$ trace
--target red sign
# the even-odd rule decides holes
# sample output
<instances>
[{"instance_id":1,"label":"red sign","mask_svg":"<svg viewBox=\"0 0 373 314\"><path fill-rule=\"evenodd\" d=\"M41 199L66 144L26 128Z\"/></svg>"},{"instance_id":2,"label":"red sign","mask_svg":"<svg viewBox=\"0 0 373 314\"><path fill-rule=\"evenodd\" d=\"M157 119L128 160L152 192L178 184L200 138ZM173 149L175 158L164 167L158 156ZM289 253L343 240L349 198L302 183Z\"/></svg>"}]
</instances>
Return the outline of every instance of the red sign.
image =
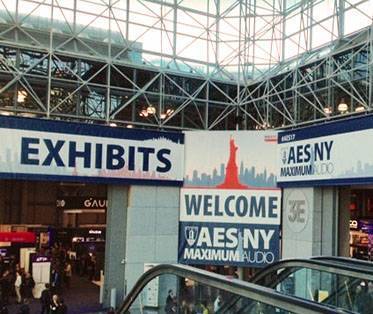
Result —
<instances>
[{"instance_id":1,"label":"red sign","mask_svg":"<svg viewBox=\"0 0 373 314\"><path fill-rule=\"evenodd\" d=\"M35 243L36 241L36 237L34 233L32 232L0 232L0 242L7 242L26 243Z\"/></svg>"}]
</instances>

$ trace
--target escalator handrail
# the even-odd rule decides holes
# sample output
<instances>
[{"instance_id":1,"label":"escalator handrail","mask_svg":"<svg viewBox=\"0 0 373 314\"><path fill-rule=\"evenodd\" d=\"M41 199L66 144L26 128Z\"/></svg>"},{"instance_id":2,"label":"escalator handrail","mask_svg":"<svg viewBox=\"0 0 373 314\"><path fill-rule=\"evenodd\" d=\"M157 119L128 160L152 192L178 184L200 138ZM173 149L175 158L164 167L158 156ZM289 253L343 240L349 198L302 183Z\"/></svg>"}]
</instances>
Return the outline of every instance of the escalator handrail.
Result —
<instances>
[{"instance_id":1,"label":"escalator handrail","mask_svg":"<svg viewBox=\"0 0 373 314\"><path fill-rule=\"evenodd\" d=\"M230 292L237 295L291 312L304 314L325 313L352 313L342 309L334 308L303 299L282 294L271 289L247 282L235 279L229 279L221 275L184 265L174 264L158 265L149 270L140 277L132 289L126 297L123 303L117 313L127 313L133 303L145 287L147 283L158 276L167 274L189 279L205 285Z\"/></svg>"},{"instance_id":2,"label":"escalator handrail","mask_svg":"<svg viewBox=\"0 0 373 314\"><path fill-rule=\"evenodd\" d=\"M352 265L358 269L362 270L360 271L364 271L367 269L373 269L373 262L370 261L360 260L353 258L342 257L332 256L317 256L315 257L310 258L312 259L326 261L330 261L340 263Z\"/></svg>"},{"instance_id":3,"label":"escalator handrail","mask_svg":"<svg viewBox=\"0 0 373 314\"><path fill-rule=\"evenodd\" d=\"M365 268L362 272L362 269L354 265L337 263L332 261L313 259L286 259L274 263L264 268L251 279L251 282L256 283L260 282L263 278L280 270L293 268L298 270L304 268L316 270L331 273L352 277L359 278L363 280L373 280L373 266L371 270Z\"/></svg>"}]
</instances>

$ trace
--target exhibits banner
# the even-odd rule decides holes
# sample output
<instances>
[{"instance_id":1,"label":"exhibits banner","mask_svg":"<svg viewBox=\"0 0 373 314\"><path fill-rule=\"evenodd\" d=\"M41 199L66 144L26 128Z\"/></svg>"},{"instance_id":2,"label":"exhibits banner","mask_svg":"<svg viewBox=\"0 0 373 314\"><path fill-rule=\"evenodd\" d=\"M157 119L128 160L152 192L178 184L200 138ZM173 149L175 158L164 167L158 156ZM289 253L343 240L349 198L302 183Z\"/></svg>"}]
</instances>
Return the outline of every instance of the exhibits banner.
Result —
<instances>
[{"instance_id":1,"label":"exhibits banner","mask_svg":"<svg viewBox=\"0 0 373 314\"><path fill-rule=\"evenodd\" d=\"M180 202L179 247L179 263L191 264L222 265L262 267L279 259L279 240L281 213L281 191L275 187L275 157L277 137L275 132L186 132L186 176L184 186L181 191Z\"/></svg>"},{"instance_id":2,"label":"exhibits banner","mask_svg":"<svg viewBox=\"0 0 373 314\"><path fill-rule=\"evenodd\" d=\"M370 148L373 144L373 118L370 116L346 120L279 133L278 158L278 177L277 181L280 186L300 186L351 184L364 184L373 183L373 159L370 152Z\"/></svg>"},{"instance_id":3,"label":"exhibits banner","mask_svg":"<svg viewBox=\"0 0 373 314\"><path fill-rule=\"evenodd\" d=\"M180 133L146 131L93 125L10 117L0 117L0 134L1 138L0 155L0 178L57 180L76 181L102 183L135 183L177 185L181 185L183 179L184 135Z\"/></svg>"}]
</instances>

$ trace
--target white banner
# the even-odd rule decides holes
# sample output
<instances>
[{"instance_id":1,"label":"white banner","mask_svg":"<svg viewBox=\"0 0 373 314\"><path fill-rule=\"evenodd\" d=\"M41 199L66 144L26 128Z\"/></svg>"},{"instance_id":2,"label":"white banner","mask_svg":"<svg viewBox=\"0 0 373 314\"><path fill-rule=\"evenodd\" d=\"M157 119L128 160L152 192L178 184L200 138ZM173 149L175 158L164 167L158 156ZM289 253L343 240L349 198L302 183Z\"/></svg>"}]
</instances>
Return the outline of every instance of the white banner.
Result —
<instances>
[{"instance_id":1,"label":"white banner","mask_svg":"<svg viewBox=\"0 0 373 314\"><path fill-rule=\"evenodd\" d=\"M357 131L297 140L297 131L293 134L283 135L278 146L278 169L277 182L279 183L317 181L326 181L331 184L353 183L354 179L358 183L365 178L373 178L373 156L371 150L373 143L373 129L366 129ZM285 141L288 137L289 141Z\"/></svg>"},{"instance_id":2,"label":"white banner","mask_svg":"<svg viewBox=\"0 0 373 314\"><path fill-rule=\"evenodd\" d=\"M0 176L4 177L8 175L16 178L52 176L63 178L77 178L81 181L90 178L121 180L148 180L158 182L177 181L181 184L183 177L183 135L164 132L154 132L122 129L69 123L53 122L31 119L2 118L0 120L0 134L1 138L0 155ZM26 125L21 125L24 120Z\"/></svg>"},{"instance_id":3,"label":"white banner","mask_svg":"<svg viewBox=\"0 0 373 314\"><path fill-rule=\"evenodd\" d=\"M279 259L280 253L279 244L281 213L281 190L276 187L276 156L277 132L233 131L217 132L186 132L186 161L184 187L181 191L180 200L179 245L179 262L189 264L222 265L230 265L250 267L263 267Z\"/></svg>"},{"instance_id":4,"label":"white banner","mask_svg":"<svg viewBox=\"0 0 373 314\"><path fill-rule=\"evenodd\" d=\"M276 225L280 225L281 190L277 189L269 190L243 190L199 189L185 188L181 190L180 221L219 223L244 224L255 224Z\"/></svg>"}]
</instances>

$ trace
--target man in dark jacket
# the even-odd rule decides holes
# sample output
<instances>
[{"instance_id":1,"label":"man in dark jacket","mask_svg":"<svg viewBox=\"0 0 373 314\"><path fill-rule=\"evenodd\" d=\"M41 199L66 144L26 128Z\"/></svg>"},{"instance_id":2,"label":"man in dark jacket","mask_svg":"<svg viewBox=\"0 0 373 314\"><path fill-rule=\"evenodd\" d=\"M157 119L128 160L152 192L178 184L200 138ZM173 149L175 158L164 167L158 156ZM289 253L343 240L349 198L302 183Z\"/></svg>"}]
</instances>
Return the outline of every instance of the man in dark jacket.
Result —
<instances>
[{"instance_id":1,"label":"man in dark jacket","mask_svg":"<svg viewBox=\"0 0 373 314\"><path fill-rule=\"evenodd\" d=\"M35 286L35 282L33 278L30 273L26 272L23 279L22 286L22 293L25 299L32 299L33 297L33 290Z\"/></svg>"},{"instance_id":2,"label":"man in dark jacket","mask_svg":"<svg viewBox=\"0 0 373 314\"><path fill-rule=\"evenodd\" d=\"M4 305L10 304L9 303L9 296L12 288L11 279L11 275L9 271L7 269L3 274L0 280L0 284L2 300L1 300Z\"/></svg>"},{"instance_id":3,"label":"man in dark jacket","mask_svg":"<svg viewBox=\"0 0 373 314\"><path fill-rule=\"evenodd\" d=\"M67 307L65 303L63 298L60 298L60 305L58 310L58 314L67 314Z\"/></svg>"},{"instance_id":4,"label":"man in dark jacket","mask_svg":"<svg viewBox=\"0 0 373 314\"><path fill-rule=\"evenodd\" d=\"M30 310L29 303L28 299L25 299L23 304L21 305L19 309L18 314L30 314Z\"/></svg>"},{"instance_id":5,"label":"man in dark jacket","mask_svg":"<svg viewBox=\"0 0 373 314\"><path fill-rule=\"evenodd\" d=\"M48 313L49 311L50 306L51 302L51 296L50 285L46 283L45 287L46 288L42 291L40 300L41 302L41 314Z\"/></svg>"}]
</instances>

